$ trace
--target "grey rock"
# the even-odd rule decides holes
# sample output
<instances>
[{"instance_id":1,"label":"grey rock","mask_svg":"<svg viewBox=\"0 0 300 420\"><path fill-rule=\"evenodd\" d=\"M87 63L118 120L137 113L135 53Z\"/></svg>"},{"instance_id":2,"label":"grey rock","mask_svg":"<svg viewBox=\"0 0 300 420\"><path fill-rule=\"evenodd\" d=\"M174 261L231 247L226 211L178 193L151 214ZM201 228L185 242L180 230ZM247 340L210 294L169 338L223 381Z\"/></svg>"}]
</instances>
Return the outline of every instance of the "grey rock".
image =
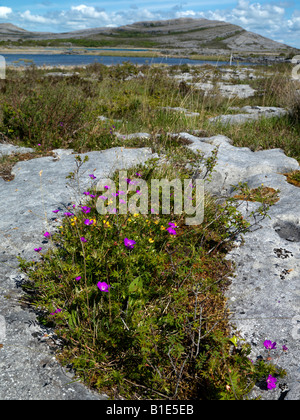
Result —
<instances>
[{"instance_id":1,"label":"grey rock","mask_svg":"<svg viewBox=\"0 0 300 420\"><path fill-rule=\"evenodd\" d=\"M228 98L238 97L239 98L248 98L254 95L256 91L248 85L246 84L242 84L232 85L226 84L219 82L218 86L222 95Z\"/></svg>"},{"instance_id":2,"label":"grey rock","mask_svg":"<svg viewBox=\"0 0 300 420\"><path fill-rule=\"evenodd\" d=\"M101 121L111 121L118 122L122 122L122 120L117 119L113 119L103 116L98 116L97 119L99 119Z\"/></svg>"},{"instance_id":3,"label":"grey rock","mask_svg":"<svg viewBox=\"0 0 300 420\"><path fill-rule=\"evenodd\" d=\"M33 148L21 147L10 144L0 144L0 157L3 156L5 156L13 154L19 154L35 152Z\"/></svg>"},{"instance_id":4,"label":"grey rock","mask_svg":"<svg viewBox=\"0 0 300 420\"><path fill-rule=\"evenodd\" d=\"M240 108L234 107L230 108L235 110L239 109L245 113L234 114L230 115L223 115L209 118L210 123L218 123L223 125L232 124L241 124L245 123L249 121L253 121L257 120L261 118L279 118L284 116L288 114L288 111L282 108L278 107L273 107L251 106L247 106Z\"/></svg>"},{"instance_id":5,"label":"grey rock","mask_svg":"<svg viewBox=\"0 0 300 420\"><path fill-rule=\"evenodd\" d=\"M165 107L160 108L162 109L169 110L177 112L182 113L186 116L189 117L196 117L200 115L198 112L193 112L181 107L172 107L169 106Z\"/></svg>"},{"instance_id":6,"label":"grey rock","mask_svg":"<svg viewBox=\"0 0 300 420\"><path fill-rule=\"evenodd\" d=\"M203 90L208 94L213 90L216 85L221 95L228 98L238 97L239 98L247 98L255 95L255 90L246 84L226 84L222 82L218 82L215 86L211 81L205 83L201 82L197 83L193 83L193 86L198 89Z\"/></svg>"},{"instance_id":7,"label":"grey rock","mask_svg":"<svg viewBox=\"0 0 300 420\"><path fill-rule=\"evenodd\" d=\"M137 138L142 139L146 139L151 137L149 133L134 133L126 135L116 132L115 135L118 138L125 140L129 140Z\"/></svg>"}]
</instances>

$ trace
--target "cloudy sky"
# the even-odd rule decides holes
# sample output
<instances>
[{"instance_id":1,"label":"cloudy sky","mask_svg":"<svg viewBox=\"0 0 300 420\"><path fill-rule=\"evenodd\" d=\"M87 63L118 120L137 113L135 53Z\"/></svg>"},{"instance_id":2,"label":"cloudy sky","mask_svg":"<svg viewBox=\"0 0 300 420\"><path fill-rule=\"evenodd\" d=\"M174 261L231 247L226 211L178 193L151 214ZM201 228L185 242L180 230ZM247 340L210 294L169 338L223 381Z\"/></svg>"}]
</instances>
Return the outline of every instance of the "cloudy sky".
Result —
<instances>
[{"instance_id":1,"label":"cloudy sky","mask_svg":"<svg viewBox=\"0 0 300 420\"><path fill-rule=\"evenodd\" d=\"M105 0L101 1L85 0L67 0L63 1L55 0L0 0L0 23L12 23L27 30L40 31L63 32L94 27L119 26L145 20L159 20L185 17L213 19L226 21L241 26L245 29L289 45L300 48L300 0L234 0L147 0Z\"/></svg>"}]
</instances>

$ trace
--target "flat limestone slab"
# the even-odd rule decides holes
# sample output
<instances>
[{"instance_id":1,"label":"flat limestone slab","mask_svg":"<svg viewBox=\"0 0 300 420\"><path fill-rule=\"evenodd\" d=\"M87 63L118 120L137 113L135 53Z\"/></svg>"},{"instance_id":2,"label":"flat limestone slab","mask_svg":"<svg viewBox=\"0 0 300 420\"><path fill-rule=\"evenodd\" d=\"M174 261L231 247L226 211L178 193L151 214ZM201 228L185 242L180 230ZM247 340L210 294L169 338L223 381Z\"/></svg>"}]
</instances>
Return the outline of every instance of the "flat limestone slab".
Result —
<instances>
[{"instance_id":1,"label":"flat limestone slab","mask_svg":"<svg viewBox=\"0 0 300 420\"><path fill-rule=\"evenodd\" d=\"M14 153L17 154L27 153L34 152L34 149L30 148L16 146L11 144L0 144L0 157L10 155Z\"/></svg>"},{"instance_id":2,"label":"flat limestone slab","mask_svg":"<svg viewBox=\"0 0 300 420\"><path fill-rule=\"evenodd\" d=\"M219 123L223 125L242 124L249 121L256 121L262 118L277 118L282 117L288 114L288 111L282 108L276 107L249 106L247 106L240 108L234 108L239 109L242 113L230 115L223 115L215 117L209 118L210 123Z\"/></svg>"},{"instance_id":3,"label":"flat limestone slab","mask_svg":"<svg viewBox=\"0 0 300 420\"><path fill-rule=\"evenodd\" d=\"M246 84L228 84L221 82L217 82L216 86L219 90L222 96L229 98L237 97L240 98L248 98L254 96L255 92L256 92L250 85ZM191 84L196 88L205 91L208 95L214 88L214 84L210 81L205 83L201 82Z\"/></svg>"}]
</instances>

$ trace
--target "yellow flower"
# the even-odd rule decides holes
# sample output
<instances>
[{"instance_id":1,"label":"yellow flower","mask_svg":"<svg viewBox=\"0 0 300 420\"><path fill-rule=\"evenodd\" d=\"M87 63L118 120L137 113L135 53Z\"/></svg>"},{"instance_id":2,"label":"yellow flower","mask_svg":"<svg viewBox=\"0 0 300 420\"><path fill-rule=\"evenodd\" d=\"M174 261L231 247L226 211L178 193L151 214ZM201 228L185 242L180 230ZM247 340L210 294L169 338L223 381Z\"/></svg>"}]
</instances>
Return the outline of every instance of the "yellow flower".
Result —
<instances>
[{"instance_id":1,"label":"yellow flower","mask_svg":"<svg viewBox=\"0 0 300 420\"><path fill-rule=\"evenodd\" d=\"M136 213L133 215L135 218L140 216L139 215L138 213L137 213Z\"/></svg>"},{"instance_id":2,"label":"yellow flower","mask_svg":"<svg viewBox=\"0 0 300 420\"><path fill-rule=\"evenodd\" d=\"M163 226L161 226L161 230L165 230L166 228Z\"/></svg>"},{"instance_id":3,"label":"yellow flower","mask_svg":"<svg viewBox=\"0 0 300 420\"><path fill-rule=\"evenodd\" d=\"M128 221L132 221L132 219L130 218L128 218Z\"/></svg>"},{"instance_id":4,"label":"yellow flower","mask_svg":"<svg viewBox=\"0 0 300 420\"><path fill-rule=\"evenodd\" d=\"M154 221L155 224L158 224L160 222L158 221Z\"/></svg>"},{"instance_id":5,"label":"yellow flower","mask_svg":"<svg viewBox=\"0 0 300 420\"><path fill-rule=\"evenodd\" d=\"M152 243L155 241L151 238L149 238L149 242Z\"/></svg>"}]
</instances>

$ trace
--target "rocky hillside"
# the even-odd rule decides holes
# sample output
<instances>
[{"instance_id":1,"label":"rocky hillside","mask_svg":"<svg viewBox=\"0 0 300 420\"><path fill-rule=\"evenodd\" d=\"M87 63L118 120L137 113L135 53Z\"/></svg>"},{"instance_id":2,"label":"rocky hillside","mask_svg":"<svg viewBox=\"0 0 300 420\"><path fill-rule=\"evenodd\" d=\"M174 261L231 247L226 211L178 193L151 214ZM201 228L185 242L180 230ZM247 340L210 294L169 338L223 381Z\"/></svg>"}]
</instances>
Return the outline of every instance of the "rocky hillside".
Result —
<instances>
[{"instance_id":1,"label":"rocky hillside","mask_svg":"<svg viewBox=\"0 0 300 420\"><path fill-rule=\"evenodd\" d=\"M242 27L221 21L203 19L181 18L172 20L139 22L115 28L96 28L63 33L30 32L10 24L0 24L0 41L7 41L22 42L30 40L35 41L55 40L66 41L80 40L82 46L89 41L99 42L103 46L127 47L134 46L150 46L166 51L189 54L209 53L228 54L228 52L269 53L276 54L293 52L293 48L251 32L246 31Z\"/></svg>"}]
</instances>

